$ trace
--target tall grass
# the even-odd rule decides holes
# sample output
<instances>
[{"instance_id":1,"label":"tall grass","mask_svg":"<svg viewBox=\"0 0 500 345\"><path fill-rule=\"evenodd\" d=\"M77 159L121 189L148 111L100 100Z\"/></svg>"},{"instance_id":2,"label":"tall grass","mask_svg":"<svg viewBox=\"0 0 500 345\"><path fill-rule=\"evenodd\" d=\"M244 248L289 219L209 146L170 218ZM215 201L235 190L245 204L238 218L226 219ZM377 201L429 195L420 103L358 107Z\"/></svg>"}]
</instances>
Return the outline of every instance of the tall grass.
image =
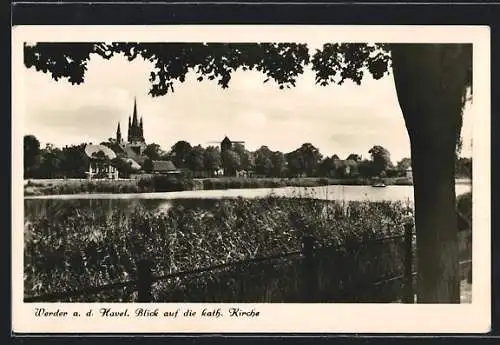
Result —
<instances>
[{"instance_id":1,"label":"tall grass","mask_svg":"<svg viewBox=\"0 0 500 345\"><path fill-rule=\"evenodd\" d=\"M71 180L67 181L54 183L38 183L29 181L24 187L24 196L49 195L79 194L92 193L134 193L152 191L141 187L134 181L128 180Z\"/></svg>"},{"instance_id":2,"label":"tall grass","mask_svg":"<svg viewBox=\"0 0 500 345\"><path fill-rule=\"evenodd\" d=\"M352 202L345 205L332 201L270 197L261 199L236 199L204 201L191 200L173 204L166 212L149 211L138 207L133 212L118 209L88 208L84 209L76 207L46 209L41 217L31 217L25 228L25 296L77 289L135 278L137 262L142 259L150 259L154 261L153 274L165 274L257 257L281 254L301 250L301 236L308 233L316 238L318 247L346 245L381 237L401 234L406 220L406 206L397 202ZM161 301L230 301L237 297L249 301L269 300L278 301L290 301L296 298L299 281L297 261L291 259L241 267L237 275L245 277L246 284L244 297L232 284L240 285L241 279L235 279L235 271L210 272L186 279L177 279L156 284L154 294ZM361 278L369 273L361 267L399 267L395 256L383 257L383 247L366 247L361 261L361 251L353 248L350 260L347 255L333 266L336 271L344 270ZM134 301L134 293L125 289L95 296L85 296L72 300L85 301ZM323 277L332 276L333 271L323 262ZM357 272L353 267L360 267Z\"/></svg>"},{"instance_id":3,"label":"tall grass","mask_svg":"<svg viewBox=\"0 0 500 345\"><path fill-rule=\"evenodd\" d=\"M167 192L180 191L193 190L195 185L192 179L171 176L159 175L150 175L152 176L143 177L137 180L137 185L140 189L145 190L157 192Z\"/></svg>"}]
</instances>

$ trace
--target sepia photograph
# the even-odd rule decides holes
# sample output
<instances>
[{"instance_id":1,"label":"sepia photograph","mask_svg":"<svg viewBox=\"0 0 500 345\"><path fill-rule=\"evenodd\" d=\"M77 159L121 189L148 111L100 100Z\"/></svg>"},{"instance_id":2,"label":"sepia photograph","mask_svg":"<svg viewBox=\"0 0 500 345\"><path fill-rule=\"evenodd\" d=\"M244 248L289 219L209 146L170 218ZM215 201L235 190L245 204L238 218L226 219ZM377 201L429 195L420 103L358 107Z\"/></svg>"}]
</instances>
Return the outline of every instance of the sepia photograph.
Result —
<instances>
[{"instance_id":1,"label":"sepia photograph","mask_svg":"<svg viewBox=\"0 0 500 345\"><path fill-rule=\"evenodd\" d=\"M473 259L473 207L476 166L474 125L489 114L477 115L474 61L478 57L473 42L396 42L380 39L327 40L312 35L295 40L154 40L59 40L24 40L16 78L23 100L15 137L19 142L23 195L22 284L17 285L24 305L32 306L36 317L49 316L57 309L44 304L117 303L125 308L101 308L97 315L148 316L149 310L132 308L133 303L217 304L234 306L226 309L199 308L202 314L252 317L260 315L257 306L318 304L333 306L343 304L472 304L476 298L476 267ZM489 228L474 228L478 232L489 232Z\"/></svg>"}]
</instances>

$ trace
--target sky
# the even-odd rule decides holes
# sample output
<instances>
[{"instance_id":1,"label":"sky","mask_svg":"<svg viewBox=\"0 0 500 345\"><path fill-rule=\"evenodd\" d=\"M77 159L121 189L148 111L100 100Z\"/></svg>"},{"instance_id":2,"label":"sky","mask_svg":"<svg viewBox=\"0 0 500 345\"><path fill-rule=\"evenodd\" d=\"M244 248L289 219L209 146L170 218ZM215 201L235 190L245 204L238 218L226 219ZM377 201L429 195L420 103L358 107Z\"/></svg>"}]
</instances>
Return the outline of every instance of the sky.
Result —
<instances>
[{"instance_id":1,"label":"sky","mask_svg":"<svg viewBox=\"0 0 500 345\"><path fill-rule=\"evenodd\" d=\"M34 134L42 144L51 143L59 147L87 142L98 143L115 136L117 124L121 124L122 136L126 137L128 117L132 114L134 98L137 97L138 113L143 118L146 143L157 143L166 151L178 140L185 140L194 145L209 146L210 142L222 140L226 134L231 140L244 141L246 148L253 151L264 144L273 150L289 152L308 142L316 146L325 157L335 154L344 159L351 153L359 154L365 158L369 158L368 150L376 144L389 149L393 163L410 156L409 141L394 87L392 74L377 81L367 75L360 86L348 81L342 85L320 86L314 84L314 74L308 69L299 77L295 88L280 90L272 80L264 84L265 76L257 72L248 71L233 73L228 89L223 90L213 81L197 82L195 76L191 74L184 83L174 85L176 91L160 97L151 97L148 93L150 86L148 78L153 66L139 58L131 62L122 56L115 56L108 61L96 56L90 60L84 84L72 85L65 79L56 82L47 74L31 69L23 68L24 94L24 134ZM469 103L464 110L463 143L462 156L468 157L472 156L472 108Z\"/></svg>"}]
</instances>

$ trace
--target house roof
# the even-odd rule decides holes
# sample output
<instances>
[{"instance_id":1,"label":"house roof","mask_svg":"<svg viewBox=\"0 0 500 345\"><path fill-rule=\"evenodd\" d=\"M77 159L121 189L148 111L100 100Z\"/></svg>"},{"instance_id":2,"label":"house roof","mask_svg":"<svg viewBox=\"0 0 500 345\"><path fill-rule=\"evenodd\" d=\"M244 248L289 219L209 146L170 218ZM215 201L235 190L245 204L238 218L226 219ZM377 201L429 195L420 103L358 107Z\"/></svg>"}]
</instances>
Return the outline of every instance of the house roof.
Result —
<instances>
[{"instance_id":1,"label":"house roof","mask_svg":"<svg viewBox=\"0 0 500 345\"><path fill-rule=\"evenodd\" d=\"M131 168L137 170L141 169L141 165L131 158L123 158L123 161L129 164L130 164Z\"/></svg>"},{"instance_id":2,"label":"house roof","mask_svg":"<svg viewBox=\"0 0 500 345\"><path fill-rule=\"evenodd\" d=\"M116 158L116 156L115 152L106 146L102 145L97 145L89 144L85 147L85 151L86 155L90 158L93 158L93 155L102 152L108 159L112 159Z\"/></svg>"},{"instance_id":3,"label":"house roof","mask_svg":"<svg viewBox=\"0 0 500 345\"><path fill-rule=\"evenodd\" d=\"M177 169L174 164L170 161L152 161L153 167L152 171L157 172L176 171Z\"/></svg>"}]
</instances>

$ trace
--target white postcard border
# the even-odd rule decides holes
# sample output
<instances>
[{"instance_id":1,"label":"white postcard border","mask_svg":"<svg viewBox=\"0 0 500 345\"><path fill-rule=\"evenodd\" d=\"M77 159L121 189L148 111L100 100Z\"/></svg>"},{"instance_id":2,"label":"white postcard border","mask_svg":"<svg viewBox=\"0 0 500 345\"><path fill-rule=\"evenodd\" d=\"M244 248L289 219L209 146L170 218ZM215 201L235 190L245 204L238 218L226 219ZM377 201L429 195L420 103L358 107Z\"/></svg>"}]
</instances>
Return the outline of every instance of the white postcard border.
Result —
<instances>
[{"instance_id":1,"label":"white postcard border","mask_svg":"<svg viewBox=\"0 0 500 345\"><path fill-rule=\"evenodd\" d=\"M490 187L490 27L476 26L266 26L225 26L15 26L12 32L12 83L13 87L12 120L12 330L21 333L138 333L223 333L227 332L358 333L471 333L488 332L491 322ZM473 228L473 265L472 304L454 305L353 304L187 304L183 303L147 304L146 307L169 311L192 309L200 312L204 309L221 308L226 315L220 318L160 318L151 319L123 318L107 319L83 316L91 308L95 312L101 307L128 308L132 311L141 305L126 303L23 303L23 166L22 162L23 106L27 101L23 93L23 80L15 76L23 67L23 43L36 41L69 42L85 41L226 42L313 42L319 43L340 41L349 42L374 42L395 43L410 42L433 43L473 43L474 58L473 67L474 102L472 106L475 114L473 129ZM34 308L46 306L52 310L57 308L80 313L81 317L43 318L34 316ZM254 318L236 318L227 316L227 309L233 306L259 311L259 316Z\"/></svg>"}]
</instances>

